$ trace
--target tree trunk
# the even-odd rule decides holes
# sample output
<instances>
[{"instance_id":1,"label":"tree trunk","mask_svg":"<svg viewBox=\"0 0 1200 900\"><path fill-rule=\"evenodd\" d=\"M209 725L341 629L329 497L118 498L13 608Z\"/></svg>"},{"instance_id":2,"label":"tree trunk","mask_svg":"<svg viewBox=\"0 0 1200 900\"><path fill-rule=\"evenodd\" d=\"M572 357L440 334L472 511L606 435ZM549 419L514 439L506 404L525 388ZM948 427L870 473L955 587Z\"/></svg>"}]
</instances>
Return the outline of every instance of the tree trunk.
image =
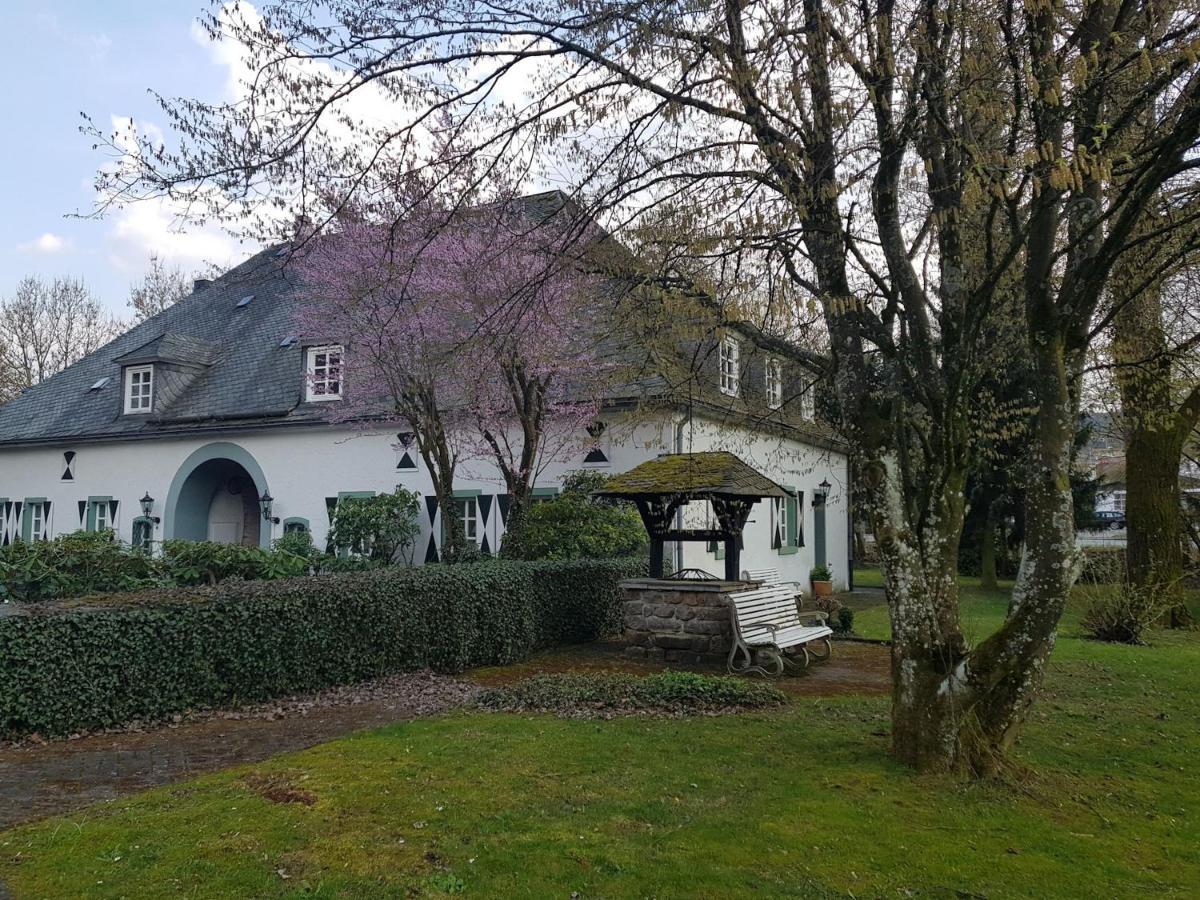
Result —
<instances>
[{"instance_id":1,"label":"tree trunk","mask_svg":"<svg viewBox=\"0 0 1200 900\"><path fill-rule=\"evenodd\" d=\"M1135 427L1130 430L1126 451L1127 568L1131 584L1141 589L1170 595L1176 600L1164 623L1178 628L1189 620L1187 609L1180 600L1180 585L1183 577L1182 524L1179 503L1179 470L1182 448L1176 432Z\"/></svg>"},{"instance_id":2,"label":"tree trunk","mask_svg":"<svg viewBox=\"0 0 1200 900\"><path fill-rule=\"evenodd\" d=\"M996 564L996 539L997 521L994 504L989 502L985 517L980 546L981 586L984 590L996 591L998 587Z\"/></svg>"},{"instance_id":3,"label":"tree trunk","mask_svg":"<svg viewBox=\"0 0 1200 900\"><path fill-rule=\"evenodd\" d=\"M1120 367L1116 372L1126 433L1125 466L1127 534L1126 558L1129 583L1139 590L1169 594L1174 602L1163 620L1170 628L1191 624L1191 616L1181 597L1184 536L1179 476L1185 440L1196 424L1197 406L1195 390L1181 402L1175 397L1173 359L1169 344L1161 283L1151 284L1134 293L1144 270L1153 267L1153 255L1143 250L1118 267L1114 281L1119 297L1125 301L1113 323L1113 356ZM1126 291L1134 296L1121 297Z\"/></svg>"}]
</instances>

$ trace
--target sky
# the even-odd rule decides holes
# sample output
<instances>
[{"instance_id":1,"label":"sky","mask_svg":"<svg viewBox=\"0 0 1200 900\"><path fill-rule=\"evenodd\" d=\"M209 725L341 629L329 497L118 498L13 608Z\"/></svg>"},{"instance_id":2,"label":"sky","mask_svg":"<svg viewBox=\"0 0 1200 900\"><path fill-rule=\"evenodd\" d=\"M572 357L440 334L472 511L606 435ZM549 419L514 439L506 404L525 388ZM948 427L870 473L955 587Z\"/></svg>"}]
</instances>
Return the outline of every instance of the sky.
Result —
<instances>
[{"instance_id":1,"label":"sky","mask_svg":"<svg viewBox=\"0 0 1200 900\"><path fill-rule=\"evenodd\" d=\"M168 206L160 202L140 203L101 219L71 217L91 212L94 203L93 174L106 159L79 130L82 111L109 131L115 119L132 117L140 128L162 127L166 122L148 91L217 101L230 96L230 66L194 25L195 16L206 8L206 0L5 0L0 3L0 32L8 37L0 65L0 113L7 124L0 154L0 295L9 296L18 281L27 275L80 277L113 313L124 313L130 284L142 277L152 253L192 274L210 264L225 266L254 252L214 227L180 232Z\"/></svg>"}]
</instances>

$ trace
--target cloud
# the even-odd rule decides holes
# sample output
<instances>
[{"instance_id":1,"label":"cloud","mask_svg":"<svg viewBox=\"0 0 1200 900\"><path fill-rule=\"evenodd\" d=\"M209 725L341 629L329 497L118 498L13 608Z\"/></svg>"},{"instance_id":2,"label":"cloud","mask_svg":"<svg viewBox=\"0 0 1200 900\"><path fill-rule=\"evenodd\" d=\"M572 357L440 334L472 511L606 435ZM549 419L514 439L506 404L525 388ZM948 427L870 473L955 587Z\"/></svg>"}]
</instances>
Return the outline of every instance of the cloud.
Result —
<instances>
[{"instance_id":1,"label":"cloud","mask_svg":"<svg viewBox=\"0 0 1200 900\"><path fill-rule=\"evenodd\" d=\"M189 210L184 203L160 196L129 203L110 212L108 216L108 258L111 265L123 272L134 273L143 271L149 258L154 255L169 264L176 264L188 272L214 265L225 269L249 253L232 236L217 224L198 222L187 214ZM110 118L115 141L125 154L114 166L131 166L133 157L140 153L138 134L147 136L154 145L162 145L163 131L154 124L114 115Z\"/></svg>"},{"instance_id":2,"label":"cloud","mask_svg":"<svg viewBox=\"0 0 1200 900\"><path fill-rule=\"evenodd\" d=\"M34 253L46 255L54 255L67 251L71 243L66 239L49 231L35 239L18 245L17 250L22 253Z\"/></svg>"}]
</instances>

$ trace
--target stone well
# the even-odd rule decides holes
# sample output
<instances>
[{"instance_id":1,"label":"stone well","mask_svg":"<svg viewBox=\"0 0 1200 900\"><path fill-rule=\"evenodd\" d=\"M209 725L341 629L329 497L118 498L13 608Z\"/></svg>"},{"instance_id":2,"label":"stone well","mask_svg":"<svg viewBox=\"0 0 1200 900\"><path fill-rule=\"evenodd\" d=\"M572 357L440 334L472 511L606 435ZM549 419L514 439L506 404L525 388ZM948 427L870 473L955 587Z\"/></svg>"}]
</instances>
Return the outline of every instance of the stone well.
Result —
<instances>
[{"instance_id":1,"label":"stone well","mask_svg":"<svg viewBox=\"0 0 1200 900\"><path fill-rule=\"evenodd\" d=\"M731 648L732 630L727 594L749 588L751 583L718 580L632 579L621 582L623 603L625 652L631 657L674 662L697 662L723 659Z\"/></svg>"}]
</instances>

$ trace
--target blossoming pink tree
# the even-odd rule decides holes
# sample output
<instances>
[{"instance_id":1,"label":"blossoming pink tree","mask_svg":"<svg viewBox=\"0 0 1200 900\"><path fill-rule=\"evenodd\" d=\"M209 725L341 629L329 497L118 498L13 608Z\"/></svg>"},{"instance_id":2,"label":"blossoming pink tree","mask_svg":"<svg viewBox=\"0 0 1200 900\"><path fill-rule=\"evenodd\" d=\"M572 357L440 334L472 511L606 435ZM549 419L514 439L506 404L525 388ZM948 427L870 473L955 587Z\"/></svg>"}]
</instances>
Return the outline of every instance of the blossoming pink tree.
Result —
<instances>
[{"instance_id":1,"label":"blossoming pink tree","mask_svg":"<svg viewBox=\"0 0 1200 900\"><path fill-rule=\"evenodd\" d=\"M483 459L496 464L510 500L506 540L516 541L535 481L548 465L577 458L598 410L606 366L596 350L594 297L601 280L586 273L586 245L595 236L565 213L540 220L518 201L509 201L458 213L418 204L388 224L347 215L328 233L312 237L296 260L305 292L313 298L299 314L304 334L345 342L345 400L333 414L339 420L403 425L414 431L446 526L442 558L457 560L466 546L453 490L455 474L464 462Z\"/></svg>"}]
</instances>

